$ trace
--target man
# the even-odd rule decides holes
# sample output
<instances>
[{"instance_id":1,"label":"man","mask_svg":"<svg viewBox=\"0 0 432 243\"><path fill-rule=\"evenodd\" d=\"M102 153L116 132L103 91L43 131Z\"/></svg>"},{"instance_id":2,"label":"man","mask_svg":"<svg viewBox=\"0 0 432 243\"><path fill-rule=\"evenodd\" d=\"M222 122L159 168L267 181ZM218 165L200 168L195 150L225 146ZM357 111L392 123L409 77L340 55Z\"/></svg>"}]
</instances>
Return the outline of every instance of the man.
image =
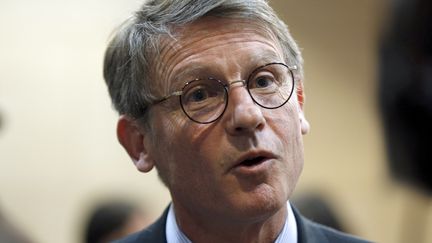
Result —
<instances>
[{"instance_id":1,"label":"man","mask_svg":"<svg viewBox=\"0 0 432 243\"><path fill-rule=\"evenodd\" d=\"M140 172L148 172L155 166L161 179L171 192L172 203L158 221L148 228L119 242L354 242L362 241L315 224L303 218L288 202L297 182L303 166L303 151L302 134L308 133L309 127L303 113L302 57L286 26L275 14L265 1L259 0L150 0L116 32L106 52L104 74L114 106L120 113L117 130L118 138Z\"/></svg>"}]
</instances>

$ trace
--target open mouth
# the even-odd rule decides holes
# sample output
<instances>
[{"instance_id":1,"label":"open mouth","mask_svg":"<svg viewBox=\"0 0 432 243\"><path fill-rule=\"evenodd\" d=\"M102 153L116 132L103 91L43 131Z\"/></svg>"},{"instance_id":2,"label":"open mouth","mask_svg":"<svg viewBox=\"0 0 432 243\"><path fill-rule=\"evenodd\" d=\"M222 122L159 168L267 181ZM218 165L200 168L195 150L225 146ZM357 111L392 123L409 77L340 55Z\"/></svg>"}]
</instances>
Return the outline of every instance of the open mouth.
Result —
<instances>
[{"instance_id":1,"label":"open mouth","mask_svg":"<svg viewBox=\"0 0 432 243\"><path fill-rule=\"evenodd\" d=\"M271 152L266 150L252 150L245 153L239 157L237 161L233 162L232 167L230 167L229 171L234 173L239 176L253 176L266 175L268 171L270 171L272 167L274 160L277 160L277 156Z\"/></svg>"},{"instance_id":2,"label":"open mouth","mask_svg":"<svg viewBox=\"0 0 432 243\"><path fill-rule=\"evenodd\" d=\"M238 165L243 166L251 167L259 164L263 162L268 158L263 156L259 156L257 157L245 160Z\"/></svg>"}]
</instances>

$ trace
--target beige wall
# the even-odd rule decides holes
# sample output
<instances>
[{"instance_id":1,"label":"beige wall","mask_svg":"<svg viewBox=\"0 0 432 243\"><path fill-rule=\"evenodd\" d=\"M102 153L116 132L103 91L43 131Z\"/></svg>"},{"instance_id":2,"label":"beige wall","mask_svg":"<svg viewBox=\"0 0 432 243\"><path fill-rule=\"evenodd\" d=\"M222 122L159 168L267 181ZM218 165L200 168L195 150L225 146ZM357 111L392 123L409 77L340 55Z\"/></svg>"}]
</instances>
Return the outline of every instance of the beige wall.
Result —
<instances>
[{"instance_id":1,"label":"beige wall","mask_svg":"<svg viewBox=\"0 0 432 243\"><path fill-rule=\"evenodd\" d=\"M144 202L152 217L156 217L169 201L169 195L158 180L155 173L144 175L137 172L115 138L116 113L111 109L101 72L103 54L110 32L134 9L139 5L139 1L91 0L62 1L46 0L40 1L0 0L0 111L4 116L4 126L0 134L0 210L10 218L37 242L52 243L62 242L67 243L79 242L79 227L86 207L98 198L110 195L118 195ZM297 191L317 190L327 193L342 217L351 227L354 232L364 237L381 242L399 242L402 212L406 205L417 205L421 214L427 214L430 226L432 219L431 210L422 212L423 205L430 205L421 198L416 201L407 199L417 196L394 186L387 177L379 120L375 106L376 66L375 42L385 8L385 0L279 1L272 1L274 7L285 19L303 50L305 59L307 103L305 111L313 129L305 138L307 163ZM428 239L432 242L432 234L428 232Z\"/></svg>"},{"instance_id":2,"label":"beige wall","mask_svg":"<svg viewBox=\"0 0 432 243\"><path fill-rule=\"evenodd\" d=\"M117 116L111 108L110 103L102 77L102 61L109 34L134 9L139 5L137 1L56 1L52 0L36 1L0 1L0 108L4 116L5 123L0 135L0 208L39 243L68 243L79 242L78 233L78 226L82 220L83 209L96 198L114 194L147 201L155 215L164 208L169 199L167 193L158 181L154 173L146 177L137 172L127 156L117 142L115 135L115 125Z\"/></svg>"}]
</instances>

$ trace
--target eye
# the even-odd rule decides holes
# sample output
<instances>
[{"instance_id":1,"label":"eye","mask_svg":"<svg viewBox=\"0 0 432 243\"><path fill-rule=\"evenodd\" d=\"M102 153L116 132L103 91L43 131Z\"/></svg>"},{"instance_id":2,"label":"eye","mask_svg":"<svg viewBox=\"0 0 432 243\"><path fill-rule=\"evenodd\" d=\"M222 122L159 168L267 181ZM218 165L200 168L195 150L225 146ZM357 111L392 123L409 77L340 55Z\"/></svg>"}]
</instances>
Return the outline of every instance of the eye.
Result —
<instances>
[{"instance_id":1,"label":"eye","mask_svg":"<svg viewBox=\"0 0 432 243\"><path fill-rule=\"evenodd\" d=\"M217 97L223 95L223 86L219 85L217 82L208 80L198 80L188 84L183 92L183 103L188 104L200 104L204 105L210 102Z\"/></svg>"},{"instance_id":2,"label":"eye","mask_svg":"<svg viewBox=\"0 0 432 243\"><path fill-rule=\"evenodd\" d=\"M257 78L254 82L256 88L264 88L270 86L273 81L267 77L261 77Z\"/></svg>"},{"instance_id":3,"label":"eye","mask_svg":"<svg viewBox=\"0 0 432 243\"><path fill-rule=\"evenodd\" d=\"M271 72L258 72L249 82L249 89L265 90L269 89L273 89L278 86L277 85L276 80L274 76Z\"/></svg>"},{"instance_id":4,"label":"eye","mask_svg":"<svg viewBox=\"0 0 432 243\"><path fill-rule=\"evenodd\" d=\"M207 89L204 87L194 87L186 93L186 100L188 103L191 102L201 102L205 100L209 97L209 93Z\"/></svg>"}]
</instances>

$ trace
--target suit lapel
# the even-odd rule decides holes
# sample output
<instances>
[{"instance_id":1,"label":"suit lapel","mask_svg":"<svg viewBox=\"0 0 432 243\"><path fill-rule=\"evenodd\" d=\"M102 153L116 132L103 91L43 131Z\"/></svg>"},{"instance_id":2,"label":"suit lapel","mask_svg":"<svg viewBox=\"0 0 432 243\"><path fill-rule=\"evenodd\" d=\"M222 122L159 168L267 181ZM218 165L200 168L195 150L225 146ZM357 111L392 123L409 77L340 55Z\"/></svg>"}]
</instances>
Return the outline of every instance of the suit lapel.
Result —
<instances>
[{"instance_id":1,"label":"suit lapel","mask_svg":"<svg viewBox=\"0 0 432 243\"><path fill-rule=\"evenodd\" d=\"M294 207L292 207L296 221L297 225L298 237L298 243L329 243L327 238L324 234L319 228L315 226L315 224L307 219L301 215L299 211Z\"/></svg>"}]
</instances>

